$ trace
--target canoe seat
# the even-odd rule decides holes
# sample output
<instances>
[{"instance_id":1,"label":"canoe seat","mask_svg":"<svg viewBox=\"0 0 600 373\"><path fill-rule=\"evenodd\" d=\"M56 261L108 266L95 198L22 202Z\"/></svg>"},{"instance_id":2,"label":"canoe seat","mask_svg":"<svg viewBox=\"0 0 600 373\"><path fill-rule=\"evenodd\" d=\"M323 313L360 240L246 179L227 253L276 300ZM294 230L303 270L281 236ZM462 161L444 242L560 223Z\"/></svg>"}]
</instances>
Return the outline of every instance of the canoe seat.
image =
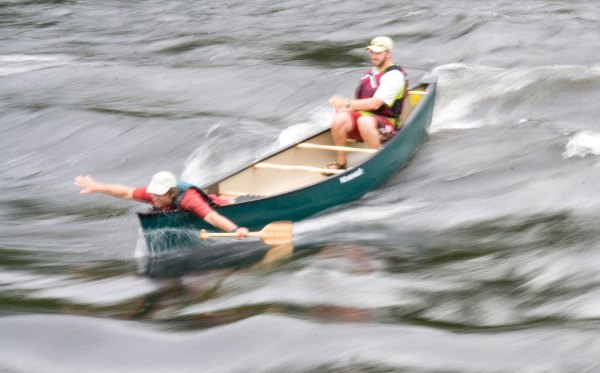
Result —
<instances>
[{"instance_id":1,"label":"canoe seat","mask_svg":"<svg viewBox=\"0 0 600 373\"><path fill-rule=\"evenodd\" d=\"M403 102L400 116L398 122L398 127L402 127L406 121L406 120L411 113L413 109L418 103L423 96L427 94L427 91L413 90L409 90Z\"/></svg>"},{"instance_id":2,"label":"canoe seat","mask_svg":"<svg viewBox=\"0 0 600 373\"><path fill-rule=\"evenodd\" d=\"M348 152L356 152L373 153L377 152L377 149L364 148L344 146L339 146L325 145L309 143L301 143L296 146L300 148L305 148L318 149L335 151Z\"/></svg>"},{"instance_id":3,"label":"canoe seat","mask_svg":"<svg viewBox=\"0 0 600 373\"><path fill-rule=\"evenodd\" d=\"M296 165L288 165L276 164L264 162L261 162L254 165L254 168L263 168L276 169L288 171L303 171L319 173L326 174L335 174L345 172L345 170L341 170L324 168L310 166Z\"/></svg>"}]
</instances>

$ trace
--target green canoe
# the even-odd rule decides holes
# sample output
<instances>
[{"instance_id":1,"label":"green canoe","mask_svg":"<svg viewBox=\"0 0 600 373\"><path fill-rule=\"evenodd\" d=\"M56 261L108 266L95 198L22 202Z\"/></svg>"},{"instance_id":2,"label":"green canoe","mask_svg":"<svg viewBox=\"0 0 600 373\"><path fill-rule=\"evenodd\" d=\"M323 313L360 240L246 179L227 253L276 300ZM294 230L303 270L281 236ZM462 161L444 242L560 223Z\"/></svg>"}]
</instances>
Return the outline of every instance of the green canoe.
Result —
<instances>
[{"instance_id":1,"label":"green canoe","mask_svg":"<svg viewBox=\"0 0 600 373\"><path fill-rule=\"evenodd\" d=\"M404 124L395 136L377 150L369 149L362 142L349 142L343 149L348 154L348 168L337 173L323 174L325 165L335 160L335 151L339 149L333 145L329 129L323 131L278 150L234 172L218 181L201 187L208 193L230 200L230 204L219 207L218 212L242 226L257 230L274 221L286 220L297 221L335 206L359 199L368 192L381 185L404 166L425 138L430 125L434 106L437 78L431 77L409 90L401 119ZM151 253L170 251L173 247L201 245L198 236L198 229L216 229L190 212L163 212L152 210L138 214L148 248Z\"/></svg>"}]
</instances>

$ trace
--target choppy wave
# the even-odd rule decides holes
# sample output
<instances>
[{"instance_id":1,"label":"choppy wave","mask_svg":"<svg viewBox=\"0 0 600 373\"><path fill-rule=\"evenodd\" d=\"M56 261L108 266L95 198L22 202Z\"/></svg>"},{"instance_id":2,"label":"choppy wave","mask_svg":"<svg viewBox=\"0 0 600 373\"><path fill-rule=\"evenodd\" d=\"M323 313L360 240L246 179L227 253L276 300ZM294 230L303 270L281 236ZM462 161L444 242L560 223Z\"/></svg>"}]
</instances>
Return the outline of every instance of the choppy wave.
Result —
<instances>
[{"instance_id":1,"label":"choppy wave","mask_svg":"<svg viewBox=\"0 0 600 373\"><path fill-rule=\"evenodd\" d=\"M561 120L565 116L564 112L570 112L585 105L573 104L572 96L578 96L582 100L597 93L597 88L600 81L599 65L590 66L564 65L527 68L505 68L459 63L437 66L432 72L439 77L439 96L431 129L432 132L448 129L468 129L489 126L497 126L508 123L529 123L550 120L555 112ZM568 122L562 128L571 128L574 123Z\"/></svg>"},{"instance_id":2,"label":"choppy wave","mask_svg":"<svg viewBox=\"0 0 600 373\"><path fill-rule=\"evenodd\" d=\"M119 321L59 316L49 316L42 319L35 316L7 317L0 324L0 328L19 339L31 340L28 345L6 344L0 366L32 372L46 371L49 365L58 371L87 371L91 372L136 370L142 363L146 372L165 372L165 356L169 359L168 370L181 371L201 370L205 372L240 371L254 370L270 372L283 371L289 372L406 371L432 372L447 371L474 372L591 371L599 366L593 363L598 342L595 327L588 328L584 325L566 334L560 326L531 333L518 330L497 331L493 333L456 333L446 330L434 330L428 325L396 325L374 326L363 324L319 324L293 318L267 315L250 318L231 325L196 333L176 333L172 330L161 330L150 325L125 323ZM70 358L64 359L65 342L82 339L86 342L69 344ZM23 359L32 349L37 352L35 359ZM252 353L248 353L249 346L245 336L252 335ZM57 337L64 343L56 344Z\"/></svg>"},{"instance_id":3,"label":"choppy wave","mask_svg":"<svg viewBox=\"0 0 600 373\"><path fill-rule=\"evenodd\" d=\"M595 1L389 2L272 0L213 2L157 1L113 2L34 0L0 3L0 112L0 315L0 372L180 371L233 372L591 372L598 371L599 270L600 138L595 100L600 94L598 55L598 5ZM351 95L361 71L370 63L363 45L380 33L395 38L394 59L408 68L413 83L429 71L438 76L439 87L431 133L409 164L381 187L359 200L294 224L294 250L275 253L256 240L152 257L147 252L135 213L138 205L100 195L79 195L72 178L84 173L109 183L142 186L159 170L168 169L197 184L205 184L264 154L329 125L332 113L326 102L332 94Z\"/></svg>"}]
</instances>

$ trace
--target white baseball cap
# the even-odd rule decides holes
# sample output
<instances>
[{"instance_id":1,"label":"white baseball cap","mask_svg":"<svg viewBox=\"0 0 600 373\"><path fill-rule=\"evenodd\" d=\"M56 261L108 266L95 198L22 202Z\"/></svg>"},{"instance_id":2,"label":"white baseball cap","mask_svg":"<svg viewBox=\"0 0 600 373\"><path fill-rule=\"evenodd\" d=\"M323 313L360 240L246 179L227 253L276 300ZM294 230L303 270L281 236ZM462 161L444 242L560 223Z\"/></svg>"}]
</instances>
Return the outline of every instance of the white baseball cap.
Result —
<instances>
[{"instance_id":1,"label":"white baseball cap","mask_svg":"<svg viewBox=\"0 0 600 373\"><path fill-rule=\"evenodd\" d=\"M384 36L380 36L373 38L370 43L370 44L365 48L371 50L372 52L379 53L387 50L390 51L393 49L393 42L391 38Z\"/></svg>"},{"instance_id":2,"label":"white baseball cap","mask_svg":"<svg viewBox=\"0 0 600 373\"><path fill-rule=\"evenodd\" d=\"M177 180L174 174L170 172L166 171L162 171L155 174L152 178L151 183L147 186L146 191L148 193L158 195L162 195L166 194L169 190L177 185Z\"/></svg>"}]
</instances>

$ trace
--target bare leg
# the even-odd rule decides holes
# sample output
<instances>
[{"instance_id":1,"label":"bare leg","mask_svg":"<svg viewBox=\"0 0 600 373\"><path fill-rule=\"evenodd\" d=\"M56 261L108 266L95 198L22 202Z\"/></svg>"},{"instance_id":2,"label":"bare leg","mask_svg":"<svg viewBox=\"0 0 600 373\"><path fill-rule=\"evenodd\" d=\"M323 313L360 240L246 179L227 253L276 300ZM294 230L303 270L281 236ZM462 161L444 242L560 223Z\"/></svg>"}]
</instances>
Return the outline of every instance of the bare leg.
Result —
<instances>
[{"instance_id":1,"label":"bare leg","mask_svg":"<svg viewBox=\"0 0 600 373\"><path fill-rule=\"evenodd\" d=\"M337 146L346 146L346 141L349 133L352 129L352 121L351 117L349 113L345 111L339 111L334 114L331 127L331 132L334 143ZM338 165L345 165L347 161L345 152L337 152L336 159Z\"/></svg>"},{"instance_id":2,"label":"bare leg","mask_svg":"<svg viewBox=\"0 0 600 373\"><path fill-rule=\"evenodd\" d=\"M362 116L358 118L357 123L359 131L364 142L371 148L376 149L380 147L381 143L380 134L377 128L377 123L373 117L366 116Z\"/></svg>"}]
</instances>

